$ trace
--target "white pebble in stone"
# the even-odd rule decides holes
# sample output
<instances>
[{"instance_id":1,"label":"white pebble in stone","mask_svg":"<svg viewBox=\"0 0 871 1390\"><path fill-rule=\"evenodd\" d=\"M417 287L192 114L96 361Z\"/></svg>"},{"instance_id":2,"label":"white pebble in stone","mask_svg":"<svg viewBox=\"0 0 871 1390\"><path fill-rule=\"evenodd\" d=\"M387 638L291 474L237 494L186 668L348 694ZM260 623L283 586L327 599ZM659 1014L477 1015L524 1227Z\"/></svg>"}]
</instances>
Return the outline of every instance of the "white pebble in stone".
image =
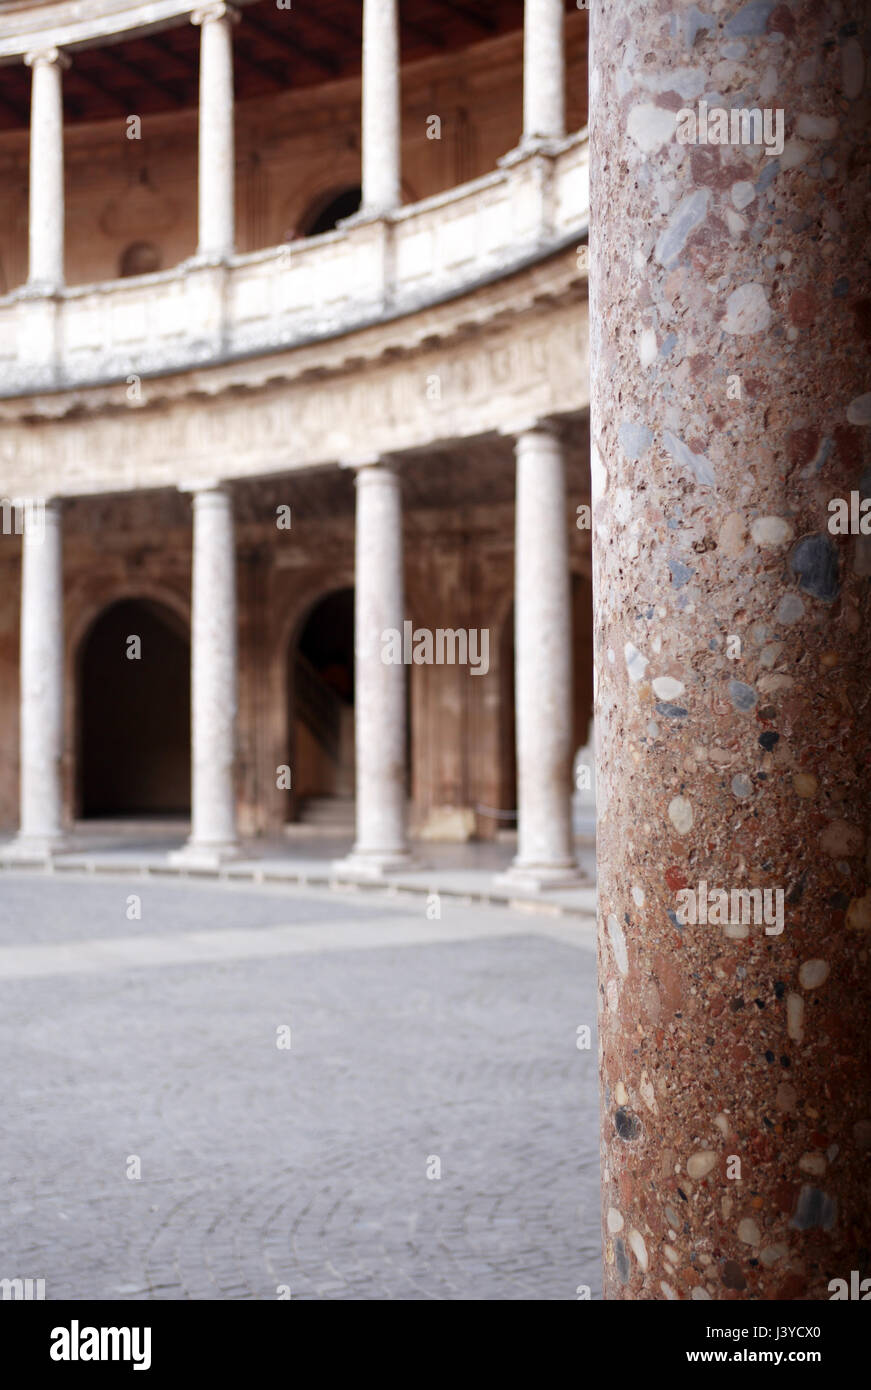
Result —
<instances>
[{"instance_id":1,"label":"white pebble in stone","mask_svg":"<svg viewBox=\"0 0 871 1390\"><path fill-rule=\"evenodd\" d=\"M660 1283L660 1287L665 1297L669 1301L678 1301L678 1295L672 1286L663 1280Z\"/></svg>"},{"instance_id":2,"label":"white pebble in stone","mask_svg":"<svg viewBox=\"0 0 871 1390\"><path fill-rule=\"evenodd\" d=\"M738 1237L741 1242L750 1245L755 1246L761 1244L761 1234L757 1224L752 1218L744 1218L739 1222L737 1230Z\"/></svg>"},{"instance_id":3,"label":"white pebble in stone","mask_svg":"<svg viewBox=\"0 0 871 1390\"><path fill-rule=\"evenodd\" d=\"M761 1251L759 1256L761 1263L768 1267L772 1266L785 1256L788 1252L788 1246L782 1243L766 1247Z\"/></svg>"},{"instance_id":4,"label":"white pebble in stone","mask_svg":"<svg viewBox=\"0 0 871 1390\"><path fill-rule=\"evenodd\" d=\"M798 136L805 139L833 140L838 134L838 122L836 117L825 117L812 114L803 113L798 115L796 129Z\"/></svg>"},{"instance_id":5,"label":"white pebble in stone","mask_svg":"<svg viewBox=\"0 0 871 1390\"><path fill-rule=\"evenodd\" d=\"M723 326L725 331L737 335L748 335L764 331L770 324L772 313L764 287L759 283L751 282L739 287L730 294L726 304L726 310Z\"/></svg>"},{"instance_id":6,"label":"white pebble in stone","mask_svg":"<svg viewBox=\"0 0 871 1390\"><path fill-rule=\"evenodd\" d=\"M789 541L794 536L794 530L792 526L786 519L776 516L763 516L755 519L751 525L751 535L756 545L765 548L781 546Z\"/></svg>"},{"instance_id":7,"label":"white pebble in stone","mask_svg":"<svg viewBox=\"0 0 871 1390\"><path fill-rule=\"evenodd\" d=\"M871 393L867 393L852 400L847 409L847 419L849 423L859 425L871 425Z\"/></svg>"},{"instance_id":8,"label":"white pebble in stone","mask_svg":"<svg viewBox=\"0 0 871 1390\"><path fill-rule=\"evenodd\" d=\"M628 956L624 933L616 917L612 913L607 919L609 935L616 963L621 974L625 976L628 971Z\"/></svg>"},{"instance_id":9,"label":"white pebble in stone","mask_svg":"<svg viewBox=\"0 0 871 1390\"><path fill-rule=\"evenodd\" d=\"M687 1162L687 1173L690 1178L696 1180L704 1178L715 1166L717 1162L717 1155L715 1151L699 1151L691 1155Z\"/></svg>"},{"instance_id":10,"label":"white pebble in stone","mask_svg":"<svg viewBox=\"0 0 871 1390\"><path fill-rule=\"evenodd\" d=\"M696 1286L692 1289L690 1297L694 1301L711 1301L711 1295L701 1286Z\"/></svg>"},{"instance_id":11,"label":"white pebble in stone","mask_svg":"<svg viewBox=\"0 0 871 1390\"><path fill-rule=\"evenodd\" d=\"M734 206L739 212L750 204L756 196L754 187L751 182L744 180L740 180L733 184L731 190L731 199Z\"/></svg>"},{"instance_id":12,"label":"white pebble in stone","mask_svg":"<svg viewBox=\"0 0 871 1390\"><path fill-rule=\"evenodd\" d=\"M621 1213L613 1207L609 1207L607 1213L607 1228L610 1234L615 1234L622 1230L624 1225L624 1219Z\"/></svg>"},{"instance_id":13,"label":"white pebble in stone","mask_svg":"<svg viewBox=\"0 0 871 1390\"><path fill-rule=\"evenodd\" d=\"M792 139L786 142L779 158L779 164L782 171L802 165L812 152L811 147L804 140Z\"/></svg>"},{"instance_id":14,"label":"white pebble in stone","mask_svg":"<svg viewBox=\"0 0 871 1390\"><path fill-rule=\"evenodd\" d=\"M676 124L676 113L649 103L633 106L627 120L627 130L630 137L642 152L650 153L659 149L674 136Z\"/></svg>"},{"instance_id":15,"label":"white pebble in stone","mask_svg":"<svg viewBox=\"0 0 871 1390\"><path fill-rule=\"evenodd\" d=\"M649 1265L649 1261L645 1243L641 1234L637 1229L633 1228L628 1232L627 1239L628 1243L634 1254L642 1271L647 1272Z\"/></svg>"},{"instance_id":16,"label":"white pebble in stone","mask_svg":"<svg viewBox=\"0 0 871 1390\"><path fill-rule=\"evenodd\" d=\"M823 984L828 977L830 970L829 964L821 959L812 959L803 963L799 970L799 981L803 988L810 990L817 988Z\"/></svg>"},{"instance_id":17,"label":"white pebble in stone","mask_svg":"<svg viewBox=\"0 0 871 1390\"><path fill-rule=\"evenodd\" d=\"M624 656L630 681L637 682L642 679L649 663L647 659L631 642L627 642L624 647Z\"/></svg>"},{"instance_id":18,"label":"white pebble in stone","mask_svg":"<svg viewBox=\"0 0 871 1390\"><path fill-rule=\"evenodd\" d=\"M801 1171L808 1173L814 1176L821 1177L825 1175L827 1168L827 1163L825 1158L822 1154L813 1152L807 1152L800 1157L798 1164Z\"/></svg>"},{"instance_id":19,"label":"white pebble in stone","mask_svg":"<svg viewBox=\"0 0 871 1390\"><path fill-rule=\"evenodd\" d=\"M634 885L631 890L633 900L636 906L640 908L644 906L645 900L645 894L643 889L640 886Z\"/></svg>"},{"instance_id":20,"label":"white pebble in stone","mask_svg":"<svg viewBox=\"0 0 871 1390\"><path fill-rule=\"evenodd\" d=\"M642 332L639 344L639 356L642 367L646 368L655 360L658 350L655 329L649 328Z\"/></svg>"},{"instance_id":21,"label":"white pebble in stone","mask_svg":"<svg viewBox=\"0 0 871 1390\"><path fill-rule=\"evenodd\" d=\"M694 822L694 816L692 806L688 799L678 795L670 801L668 808L668 815L677 832L681 834L686 834L691 830Z\"/></svg>"},{"instance_id":22,"label":"white pebble in stone","mask_svg":"<svg viewBox=\"0 0 871 1390\"><path fill-rule=\"evenodd\" d=\"M775 618L778 623L787 625L797 622L804 616L805 610L803 601L797 594L787 593L781 599L775 612Z\"/></svg>"},{"instance_id":23,"label":"white pebble in stone","mask_svg":"<svg viewBox=\"0 0 871 1390\"><path fill-rule=\"evenodd\" d=\"M731 786L734 796L739 799L743 799L752 795L753 791L753 785L751 779L744 774L738 774L732 778Z\"/></svg>"},{"instance_id":24,"label":"white pebble in stone","mask_svg":"<svg viewBox=\"0 0 871 1390\"><path fill-rule=\"evenodd\" d=\"M684 693L685 687L682 682L671 677L664 676L653 679L652 686L654 692L660 700L672 701Z\"/></svg>"}]
</instances>

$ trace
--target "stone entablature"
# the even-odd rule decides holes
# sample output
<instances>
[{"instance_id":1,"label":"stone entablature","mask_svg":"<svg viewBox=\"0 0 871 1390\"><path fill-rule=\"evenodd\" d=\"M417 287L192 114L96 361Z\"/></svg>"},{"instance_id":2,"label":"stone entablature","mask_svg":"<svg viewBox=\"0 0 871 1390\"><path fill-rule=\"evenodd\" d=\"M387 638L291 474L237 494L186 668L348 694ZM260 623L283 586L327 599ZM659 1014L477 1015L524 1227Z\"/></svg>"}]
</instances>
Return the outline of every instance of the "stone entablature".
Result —
<instances>
[{"instance_id":1,"label":"stone entablature","mask_svg":"<svg viewBox=\"0 0 871 1390\"><path fill-rule=\"evenodd\" d=\"M113 37L130 36L138 32L156 30L183 19L197 7L190 0L90 0L84 6L80 0L57 0L53 3L38 4L28 1L4 10L0 20L0 62L21 58L27 52L46 47L70 48L97 44ZM234 0L235 7L244 7L255 0Z\"/></svg>"},{"instance_id":2,"label":"stone entablature","mask_svg":"<svg viewBox=\"0 0 871 1390\"><path fill-rule=\"evenodd\" d=\"M185 264L158 274L63 289L50 296L34 296L23 290L0 300L0 395L8 398L45 390L59 390L189 370L202 364L273 352L357 331L390 317L401 317L465 294L495 277L507 275L584 237L588 216L588 172L586 132L564 139L553 153L537 152L513 160L493 173L378 219L357 221L336 232L260 252L231 256L221 265Z\"/></svg>"}]
</instances>

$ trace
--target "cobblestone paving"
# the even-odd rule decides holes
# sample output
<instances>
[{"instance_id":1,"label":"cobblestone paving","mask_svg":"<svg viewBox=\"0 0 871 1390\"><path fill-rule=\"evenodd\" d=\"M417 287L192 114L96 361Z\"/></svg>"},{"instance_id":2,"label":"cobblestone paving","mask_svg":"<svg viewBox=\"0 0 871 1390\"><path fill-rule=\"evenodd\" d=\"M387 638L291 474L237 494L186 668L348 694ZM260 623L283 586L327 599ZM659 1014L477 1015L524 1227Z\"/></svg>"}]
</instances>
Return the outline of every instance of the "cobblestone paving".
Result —
<instances>
[{"instance_id":1,"label":"cobblestone paving","mask_svg":"<svg viewBox=\"0 0 871 1390\"><path fill-rule=\"evenodd\" d=\"M283 1285L298 1299L574 1299L579 1284L600 1295L595 1050L577 1050L576 1028L595 1019L595 964L588 925L556 926L544 916L444 907L442 923L427 923L422 904L393 906L349 896L168 883L50 879L9 874L0 879L0 1047L4 1056L0 1142L0 1277L45 1278L47 1298L275 1298ZM169 965L161 957L131 969L120 955L109 969L68 971L79 942L224 931L239 931L236 958ZM17 945L40 942L58 970L35 979L9 977ZM290 955L261 953L288 924L307 929L312 945ZM142 920L126 920L129 894L142 897ZM453 939L417 941L419 932L440 927ZM291 1049L277 1047L277 1029L290 1026ZM141 1179L127 1177L132 1155L141 1161Z\"/></svg>"}]
</instances>

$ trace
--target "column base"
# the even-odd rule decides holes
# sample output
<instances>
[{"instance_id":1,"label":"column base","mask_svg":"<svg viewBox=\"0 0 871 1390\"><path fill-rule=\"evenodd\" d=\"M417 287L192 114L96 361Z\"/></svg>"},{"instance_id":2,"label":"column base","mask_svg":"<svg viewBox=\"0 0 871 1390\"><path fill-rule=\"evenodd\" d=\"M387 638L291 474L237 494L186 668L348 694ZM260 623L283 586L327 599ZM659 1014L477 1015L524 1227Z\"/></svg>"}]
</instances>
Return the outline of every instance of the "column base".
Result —
<instances>
[{"instance_id":1,"label":"column base","mask_svg":"<svg viewBox=\"0 0 871 1390\"><path fill-rule=\"evenodd\" d=\"M23 836L19 835L7 845L0 850L0 862L15 864L44 864L70 848L66 836Z\"/></svg>"},{"instance_id":2,"label":"column base","mask_svg":"<svg viewBox=\"0 0 871 1390\"><path fill-rule=\"evenodd\" d=\"M577 887L585 881L576 863L570 859L560 863L543 865L515 860L507 871L494 876L494 885L501 888L516 889L539 892L551 889Z\"/></svg>"},{"instance_id":3,"label":"column base","mask_svg":"<svg viewBox=\"0 0 871 1390\"><path fill-rule=\"evenodd\" d=\"M240 858L242 852L238 842L202 843L189 841L180 849L169 853L168 862L171 866L183 869L206 871L216 871L225 863Z\"/></svg>"},{"instance_id":4,"label":"column base","mask_svg":"<svg viewBox=\"0 0 871 1390\"><path fill-rule=\"evenodd\" d=\"M332 868L336 878L342 881L368 883L382 881L397 873L412 871L423 867L409 851L391 852L361 852L353 850L345 859L333 861Z\"/></svg>"}]
</instances>

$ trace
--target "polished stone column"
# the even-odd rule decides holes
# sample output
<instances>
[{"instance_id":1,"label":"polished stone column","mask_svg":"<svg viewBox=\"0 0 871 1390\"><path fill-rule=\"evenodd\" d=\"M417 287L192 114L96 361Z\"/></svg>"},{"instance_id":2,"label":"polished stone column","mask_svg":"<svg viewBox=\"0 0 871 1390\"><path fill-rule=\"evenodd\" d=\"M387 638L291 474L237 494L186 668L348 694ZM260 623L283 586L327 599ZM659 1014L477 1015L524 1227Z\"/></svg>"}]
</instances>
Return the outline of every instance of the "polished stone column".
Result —
<instances>
[{"instance_id":1,"label":"polished stone column","mask_svg":"<svg viewBox=\"0 0 871 1390\"><path fill-rule=\"evenodd\" d=\"M523 127L522 146L561 138L565 133L565 90L564 11L562 0L525 0L524 22Z\"/></svg>"},{"instance_id":2,"label":"polished stone column","mask_svg":"<svg viewBox=\"0 0 871 1390\"><path fill-rule=\"evenodd\" d=\"M54 500L26 505L22 540L21 616L20 623L20 831L10 851L19 857L42 857L61 847L63 835L62 761L64 730L63 546L61 502Z\"/></svg>"},{"instance_id":3,"label":"polished stone column","mask_svg":"<svg viewBox=\"0 0 871 1390\"><path fill-rule=\"evenodd\" d=\"M337 866L337 872L349 876L375 877L408 866L406 758L406 666L388 659L388 634L403 634L404 604L402 519L400 479L389 463L374 459L356 467L355 642L356 841L350 857Z\"/></svg>"},{"instance_id":4,"label":"polished stone column","mask_svg":"<svg viewBox=\"0 0 871 1390\"><path fill-rule=\"evenodd\" d=\"M237 853L235 769L236 765L237 657L236 563L231 494L216 484L193 491L192 671L192 822L189 843L173 858L181 863L212 866Z\"/></svg>"},{"instance_id":5,"label":"polished stone column","mask_svg":"<svg viewBox=\"0 0 871 1390\"><path fill-rule=\"evenodd\" d=\"M25 61L32 71L29 196L29 266L28 285L32 290L48 293L60 289L64 282L64 212L65 208L62 85L62 70L69 66L69 60L56 47L26 54Z\"/></svg>"},{"instance_id":6,"label":"polished stone column","mask_svg":"<svg viewBox=\"0 0 871 1390\"><path fill-rule=\"evenodd\" d=\"M507 879L541 888L574 882L578 877L572 849L571 820L572 698L571 603L563 449L557 433L542 424L518 434L516 442L515 647L518 849Z\"/></svg>"},{"instance_id":7,"label":"polished stone column","mask_svg":"<svg viewBox=\"0 0 871 1390\"><path fill-rule=\"evenodd\" d=\"M193 12L192 23L201 26L199 112L199 239L197 256L205 260L220 260L233 254L235 247L235 195L234 106L232 26L239 13L226 3L214 3Z\"/></svg>"},{"instance_id":8,"label":"polished stone column","mask_svg":"<svg viewBox=\"0 0 871 1390\"><path fill-rule=\"evenodd\" d=\"M599 899L599 967L605 1289L610 1298L666 1300L829 1300L832 1280L869 1275L871 1107L871 852L869 846L871 615L867 537L837 521L829 505L871 495L871 399L861 306L871 303L868 190L856 173L867 162L869 66L860 41L868 16L862 0L815 6L812 23L800 22L790 6L672 4L668 16L645 0L592 7L590 288ZM759 139L731 143L731 119L756 107L766 120ZM677 112L675 92L707 95L707 113L692 98Z\"/></svg>"},{"instance_id":9,"label":"polished stone column","mask_svg":"<svg viewBox=\"0 0 871 1390\"><path fill-rule=\"evenodd\" d=\"M377 215L392 211L400 204L400 86L397 0L363 0L362 114L362 215Z\"/></svg>"}]
</instances>

